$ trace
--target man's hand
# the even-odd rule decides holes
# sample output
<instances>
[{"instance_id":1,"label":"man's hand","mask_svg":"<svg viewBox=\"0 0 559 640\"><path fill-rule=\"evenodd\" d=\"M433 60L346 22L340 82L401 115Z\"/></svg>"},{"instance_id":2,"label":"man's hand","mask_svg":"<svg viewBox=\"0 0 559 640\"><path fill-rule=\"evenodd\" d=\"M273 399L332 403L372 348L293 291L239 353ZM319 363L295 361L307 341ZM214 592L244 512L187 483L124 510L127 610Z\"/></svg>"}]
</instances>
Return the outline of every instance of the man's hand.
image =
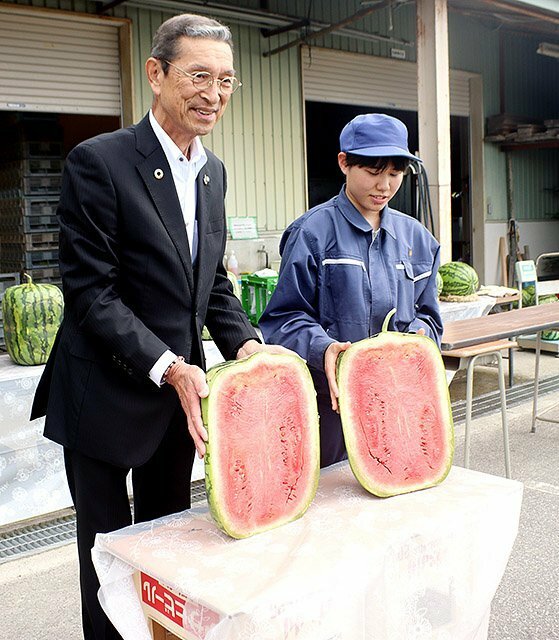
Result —
<instances>
[{"instance_id":1,"label":"man's hand","mask_svg":"<svg viewBox=\"0 0 559 640\"><path fill-rule=\"evenodd\" d=\"M208 439L208 435L202 421L200 399L208 396L209 390L204 371L198 367L182 361L176 363L169 372L166 378L166 382L175 388L186 416L188 429L200 458L204 456L206 449L205 443Z\"/></svg>"},{"instance_id":2,"label":"man's hand","mask_svg":"<svg viewBox=\"0 0 559 640\"><path fill-rule=\"evenodd\" d=\"M329 345L325 352L324 359L324 367L329 387L332 406L332 410L339 413L338 400L339 392L336 380L336 364L339 354L347 349L351 346L351 342L343 342L345 343L334 342Z\"/></svg>"},{"instance_id":3,"label":"man's hand","mask_svg":"<svg viewBox=\"0 0 559 640\"><path fill-rule=\"evenodd\" d=\"M244 343L238 351L236 358L237 360L251 355L256 352L265 352L274 354L292 355L296 353L280 345L268 345L260 343L255 340L249 340Z\"/></svg>"}]
</instances>

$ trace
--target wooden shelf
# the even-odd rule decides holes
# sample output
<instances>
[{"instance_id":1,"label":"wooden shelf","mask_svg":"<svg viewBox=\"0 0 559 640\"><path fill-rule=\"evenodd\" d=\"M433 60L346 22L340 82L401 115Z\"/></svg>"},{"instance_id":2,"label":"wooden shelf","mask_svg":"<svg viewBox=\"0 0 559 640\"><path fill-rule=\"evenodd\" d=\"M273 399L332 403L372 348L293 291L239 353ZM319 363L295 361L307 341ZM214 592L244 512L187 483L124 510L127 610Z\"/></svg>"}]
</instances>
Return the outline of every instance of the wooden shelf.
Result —
<instances>
[{"instance_id":1,"label":"wooden shelf","mask_svg":"<svg viewBox=\"0 0 559 640\"><path fill-rule=\"evenodd\" d=\"M545 138L533 140L524 140L520 141L516 140L503 140L501 136L487 136L484 141L499 145L500 149L504 151L516 151L536 149L555 148L559 148L559 138Z\"/></svg>"}]
</instances>

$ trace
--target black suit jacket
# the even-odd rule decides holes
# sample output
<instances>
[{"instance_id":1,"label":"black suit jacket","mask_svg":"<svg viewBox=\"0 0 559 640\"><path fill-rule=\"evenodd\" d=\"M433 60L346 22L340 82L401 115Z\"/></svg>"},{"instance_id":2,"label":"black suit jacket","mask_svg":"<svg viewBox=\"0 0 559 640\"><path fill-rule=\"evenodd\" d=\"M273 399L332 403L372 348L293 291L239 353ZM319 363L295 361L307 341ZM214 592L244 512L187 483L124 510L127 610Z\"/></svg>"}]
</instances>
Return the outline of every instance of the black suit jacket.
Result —
<instances>
[{"instance_id":1,"label":"black suit jacket","mask_svg":"<svg viewBox=\"0 0 559 640\"><path fill-rule=\"evenodd\" d=\"M184 222L169 164L146 116L139 124L83 142L70 153L66 161L59 209L60 231L60 263L65 299L65 317L35 396L32 418L46 414L45 436L86 455L124 467L137 466L151 457L179 404L176 392L168 384L159 389L148 377L149 370L166 349L185 356L186 360L204 366L201 330L206 323L221 352L227 359L244 340L257 337L233 292L223 265L226 236L224 202L226 179L223 163L208 151L208 161L197 178L198 251L195 271L192 265Z\"/></svg>"}]
</instances>

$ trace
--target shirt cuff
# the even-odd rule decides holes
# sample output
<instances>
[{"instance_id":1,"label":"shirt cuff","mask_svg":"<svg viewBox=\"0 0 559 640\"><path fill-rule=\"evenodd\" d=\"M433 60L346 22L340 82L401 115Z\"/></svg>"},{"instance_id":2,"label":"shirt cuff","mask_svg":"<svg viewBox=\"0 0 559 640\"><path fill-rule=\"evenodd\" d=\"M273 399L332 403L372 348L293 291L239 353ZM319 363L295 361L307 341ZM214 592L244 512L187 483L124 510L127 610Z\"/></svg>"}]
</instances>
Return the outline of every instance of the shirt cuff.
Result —
<instances>
[{"instance_id":1,"label":"shirt cuff","mask_svg":"<svg viewBox=\"0 0 559 640\"><path fill-rule=\"evenodd\" d=\"M324 372L324 357L327 349L335 340L326 335L322 336L315 336L311 343L308 356L308 364L316 370Z\"/></svg>"},{"instance_id":2,"label":"shirt cuff","mask_svg":"<svg viewBox=\"0 0 559 640\"><path fill-rule=\"evenodd\" d=\"M177 357L174 353L167 349L159 358L153 366L149 372L149 377L156 385L160 387L164 384L162 380L163 375L169 366Z\"/></svg>"}]
</instances>

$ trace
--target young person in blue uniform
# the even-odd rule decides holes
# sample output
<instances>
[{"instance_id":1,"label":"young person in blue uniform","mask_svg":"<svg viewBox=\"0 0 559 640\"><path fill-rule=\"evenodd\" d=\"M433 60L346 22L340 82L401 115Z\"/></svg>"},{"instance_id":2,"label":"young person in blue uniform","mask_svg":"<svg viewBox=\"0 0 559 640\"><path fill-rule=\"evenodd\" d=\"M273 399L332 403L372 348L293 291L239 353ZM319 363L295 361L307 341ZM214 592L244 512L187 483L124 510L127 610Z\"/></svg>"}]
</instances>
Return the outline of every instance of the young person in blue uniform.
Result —
<instances>
[{"instance_id":1,"label":"young person in blue uniform","mask_svg":"<svg viewBox=\"0 0 559 640\"><path fill-rule=\"evenodd\" d=\"M321 428L321 466L327 466L345 458L346 454L337 403L338 391L335 378L336 359L351 343L379 333L386 314L393 308L398 309L388 328L401 332L425 334L440 344L443 329L437 301L436 275L439 265L439 243L419 221L387 206L401 185L411 159L418 159L408 151L408 130L400 120L384 114L364 114L356 117L343 128L340 137L339 167L347 179L338 196L307 211L287 228L280 243L281 267L277 287L259 323L266 342L285 346L295 351L307 361L316 386Z\"/></svg>"}]
</instances>

